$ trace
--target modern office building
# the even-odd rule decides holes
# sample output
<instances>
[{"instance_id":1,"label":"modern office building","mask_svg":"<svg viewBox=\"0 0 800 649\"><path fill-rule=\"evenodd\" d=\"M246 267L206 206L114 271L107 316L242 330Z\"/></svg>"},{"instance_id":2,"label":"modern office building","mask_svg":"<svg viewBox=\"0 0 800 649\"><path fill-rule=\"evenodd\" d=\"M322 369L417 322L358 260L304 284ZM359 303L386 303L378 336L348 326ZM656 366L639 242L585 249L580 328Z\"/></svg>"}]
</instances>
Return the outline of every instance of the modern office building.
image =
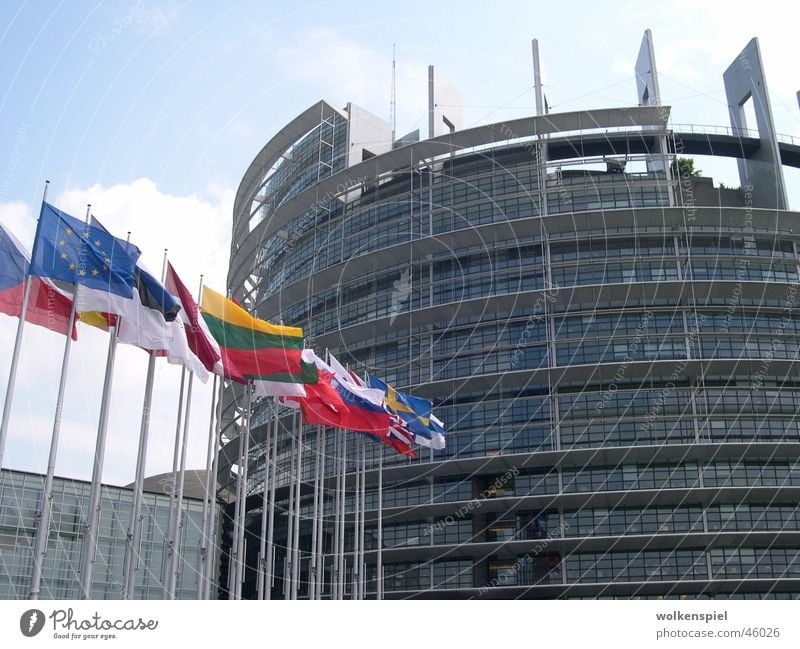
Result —
<instances>
[{"instance_id":1,"label":"modern office building","mask_svg":"<svg viewBox=\"0 0 800 649\"><path fill-rule=\"evenodd\" d=\"M637 63L638 106L547 114L534 50L537 109L521 119L464 128L458 92L434 68L429 69L429 133L397 137L389 124L350 103L343 109L321 100L298 115L266 144L246 171L236 196L228 289L260 317L304 327L310 346L331 351L354 370L374 372L396 387L429 399L447 428L447 449L408 459L369 441L366 445L364 557L367 598L377 597L380 562L384 598L800 597L800 213L788 210L782 168L800 166L800 140L776 135L757 42L752 40L723 75L732 127L675 126L660 99L652 40L647 31ZM336 578L350 598L354 581L353 530L359 445L348 432L344 574L335 565L336 463L343 449L337 432L301 426L287 410L273 436L271 403L257 402L246 445L239 393L227 392L218 480L232 494L238 475L246 475L243 597L255 597L270 559L272 598L284 597L291 571L299 571L298 597L331 597ZM690 174L675 158L694 155L737 158L742 186L727 189ZM276 469L274 545L261 554L266 466ZM324 460L322 535L312 520L317 465ZM229 573L229 548L222 560L220 594L227 597ZM743 123L743 104L752 96L757 125ZM285 555L299 534L300 564ZM312 551L322 556L321 571L310 570ZM299 496L290 489L299 466L302 475ZM236 505L231 504L226 530L230 539ZM299 520L286 514L299 497Z\"/></svg>"},{"instance_id":2,"label":"modern office building","mask_svg":"<svg viewBox=\"0 0 800 649\"><path fill-rule=\"evenodd\" d=\"M0 599L26 599L30 590L33 547L44 480L42 475L3 469L0 473ZM78 599L79 593L81 556L91 483L72 479L56 478L54 482L51 525L40 593L41 599ZM121 599L123 595L123 572L127 531L133 505L132 488L103 486L101 498L101 515L91 599ZM170 501L168 490L170 476L157 476L146 481L142 507L142 542L134 595L136 599L162 599L162 584L167 551L165 540L169 517ZM176 599L196 599L198 589L197 582L203 501L203 495L184 497L182 504L184 524L181 545L181 564L176 589ZM191 490L194 476L189 476L187 489Z\"/></svg>"}]
</instances>

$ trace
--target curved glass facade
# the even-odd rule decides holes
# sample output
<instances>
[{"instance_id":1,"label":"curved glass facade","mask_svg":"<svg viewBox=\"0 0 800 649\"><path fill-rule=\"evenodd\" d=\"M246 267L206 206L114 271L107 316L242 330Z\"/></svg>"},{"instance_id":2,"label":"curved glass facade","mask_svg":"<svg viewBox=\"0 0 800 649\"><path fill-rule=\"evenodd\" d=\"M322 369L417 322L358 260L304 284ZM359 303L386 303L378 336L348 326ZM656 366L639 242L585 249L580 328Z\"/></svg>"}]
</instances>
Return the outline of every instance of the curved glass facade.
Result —
<instances>
[{"instance_id":1,"label":"curved glass facade","mask_svg":"<svg viewBox=\"0 0 800 649\"><path fill-rule=\"evenodd\" d=\"M316 191L305 166L294 173L285 161L260 190L266 195L262 230L243 236L259 238L247 283L232 275L230 289L251 303L261 317L301 326L318 354L327 349L357 372L371 371L396 387L430 399L447 428L447 448L410 460L367 441L364 556L367 597L376 596L380 538L384 597L797 597L800 593L800 396L797 213L754 208L743 191L731 191L726 200L688 206L680 184L667 172L670 158L653 151L628 156L626 172L578 148L549 162L548 148L575 141L575 133L530 140L506 137L500 143L410 163L358 185L344 179L338 192ZM322 554L334 552L335 474L342 447L335 431L301 426L285 412L277 445L275 597L283 596L292 447L299 436L303 444L300 537L300 598L309 596L309 553L313 551L312 486L320 452L326 457ZM249 461L247 559L243 596L255 596L265 459L272 406L257 404ZM282 223L280 207L288 189L309 200ZM349 432L345 465L353 478L361 450ZM643 131L633 126L614 135L623 141L641 142ZM299 140L294 150L312 150L320 135L314 130ZM345 528L345 552L353 553L353 529L349 518ZM352 557L345 560L345 591L353 587ZM331 561L323 573L322 597L330 596ZM345 508L352 514L357 500L348 481ZM377 454L384 453L379 504ZM674 147L670 130L655 133Z\"/></svg>"}]
</instances>

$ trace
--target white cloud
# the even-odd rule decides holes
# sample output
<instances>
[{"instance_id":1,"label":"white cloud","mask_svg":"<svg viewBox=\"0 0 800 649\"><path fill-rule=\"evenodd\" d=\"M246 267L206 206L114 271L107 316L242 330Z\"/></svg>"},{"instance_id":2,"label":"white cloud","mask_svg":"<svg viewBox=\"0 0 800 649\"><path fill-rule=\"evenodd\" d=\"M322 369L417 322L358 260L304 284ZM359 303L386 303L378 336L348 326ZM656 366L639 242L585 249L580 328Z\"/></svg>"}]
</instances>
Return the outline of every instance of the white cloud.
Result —
<instances>
[{"instance_id":1,"label":"white cloud","mask_svg":"<svg viewBox=\"0 0 800 649\"><path fill-rule=\"evenodd\" d=\"M51 202L70 213L83 216L87 201L93 204L93 212L115 235L123 236L130 229L132 239L142 250L146 265L159 273L163 248L170 248L170 259L189 287L197 287L200 273L205 273L209 284L224 289L228 255L233 190L210 186L203 195L175 196L162 193L153 181L142 178L127 184L69 189ZM38 327L26 326L4 467L45 472L64 341L63 337ZM56 474L85 479L90 479L109 335L80 324L78 344L73 344ZM133 480L140 426L147 355L137 348L120 344L117 351L105 462L104 483L125 484ZM147 468L148 476L171 470L180 369L159 358L157 365ZM211 382L206 385L195 381L187 467L198 468L205 465ZM0 204L0 222L30 247L35 225L31 207L22 203ZM0 349L11 350L18 321L0 315ZM4 386L9 364L2 363L0 383Z\"/></svg>"}]
</instances>

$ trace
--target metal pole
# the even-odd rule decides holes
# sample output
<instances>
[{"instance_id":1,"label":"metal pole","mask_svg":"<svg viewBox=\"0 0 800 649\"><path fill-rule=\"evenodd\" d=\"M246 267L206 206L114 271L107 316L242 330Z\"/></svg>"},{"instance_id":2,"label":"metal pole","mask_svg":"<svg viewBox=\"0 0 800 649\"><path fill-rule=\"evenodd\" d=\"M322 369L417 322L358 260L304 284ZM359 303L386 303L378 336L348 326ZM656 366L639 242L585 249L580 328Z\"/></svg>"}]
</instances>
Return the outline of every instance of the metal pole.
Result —
<instances>
[{"instance_id":1,"label":"metal pole","mask_svg":"<svg viewBox=\"0 0 800 649\"><path fill-rule=\"evenodd\" d=\"M316 599L316 574L317 564L316 560L318 547L317 538L319 507L320 460L321 456L320 442L321 438L321 427L317 425L317 431L315 447L316 452L314 468L312 522L311 549L309 562L308 585L308 599L312 600Z\"/></svg>"},{"instance_id":2,"label":"metal pole","mask_svg":"<svg viewBox=\"0 0 800 649\"><path fill-rule=\"evenodd\" d=\"M188 441L188 436L193 386L194 373L190 371L186 399L186 408L184 418L184 426L181 453L180 467L178 479L175 514L173 521L173 526L171 535L173 540L173 557L171 568L169 586L169 599L175 599L175 593L177 581L177 575L180 570L181 554L180 549L181 545L183 521L182 520L183 496L185 480L185 470Z\"/></svg>"},{"instance_id":3,"label":"metal pole","mask_svg":"<svg viewBox=\"0 0 800 649\"><path fill-rule=\"evenodd\" d=\"M317 547L316 580L316 598L321 600L324 587L324 531L325 509L325 478L326 458L327 440L322 428L320 426L321 439L320 462L320 476L319 497L320 517L317 531L318 537Z\"/></svg>"},{"instance_id":4,"label":"metal pole","mask_svg":"<svg viewBox=\"0 0 800 649\"><path fill-rule=\"evenodd\" d=\"M383 599L383 578L382 547L383 543L382 536L383 531L382 524L382 504L383 486L382 482L383 460L384 453L382 446L378 451L379 462L378 469L378 504L377 527L377 555L376 578L377 600Z\"/></svg>"},{"instance_id":5,"label":"metal pole","mask_svg":"<svg viewBox=\"0 0 800 649\"><path fill-rule=\"evenodd\" d=\"M28 269L24 288L20 314L11 361L2 417L0 424L0 471L2 466L12 404L22 340L30 295L31 277ZM39 221L43 211L47 196L50 180L46 180L42 198ZM68 341L72 332L71 327L67 334ZM37 234L38 232L38 221L37 223Z\"/></svg>"},{"instance_id":6,"label":"metal pole","mask_svg":"<svg viewBox=\"0 0 800 649\"><path fill-rule=\"evenodd\" d=\"M333 466L335 479L333 513L332 555L331 570L331 599L338 599L338 583L339 565L338 561L339 551L339 532L340 510L340 501L342 492L341 483L341 466L340 455L343 430L336 428L334 450L333 456L334 462Z\"/></svg>"},{"instance_id":7,"label":"metal pole","mask_svg":"<svg viewBox=\"0 0 800 649\"><path fill-rule=\"evenodd\" d=\"M88 522L84 538L80 585L80 599L90 599L93 571L96 556L97 539L101 502L102 475L108 426L108 422L115 356L117 344L117 332L122 318L118 316L116 320L116 325L110 328L110 338L101 404L96 447L94 458L90 497L88 511Z\"/></svg>"},{"instance_id":8,"label":"metal pole","mask_svg":"<svg viewBox=\"0 0 800 649\"><path fill-rule=\"evenodd\" d=\"M353 511L354 515L353 526L353 542L352 546L353 562L352 561L353 569L351 599L358 599L358 584L360 581L360 548L359 544L360 540L360 507L361 485L360 446L361 436L359 436L355 446L356 469L355 474L355 485L354 504Z\"/></svg>"},{"instance_id":9,"label":"metal pole","mask_svg":"<svg viewBox=\"0 0 800 649\"><path fill-rule=\"evenodd\" d=\"M297 453L295 474L296 478L295 497L295 511L293 544L293 567L291 599L296 600L298 596L300 575L300 563L301 559L300 550L300 534L302 467L303 435L303 424L300 419L296 414L293 419L297 432Z\"/></svg>"},{"instance_id":10,"label":"metal pole","mask_svg":"<svg viewBox=\"0 0 800 649\"><path fill-rule=\"evenodd\" d=\"M277 478L277 446L279 430L279 416L277 403L274 403L275 415L271 458L272 456L272 463L268 520L267 545L266 583L265 594L265 599L270 601L272 588L274 585L274 563L275 558L274 533L275 522L274 518Z\"/></svg>"},{"instance_id":11,"label":"metal pole","mask_svg":"<svg viewBox=\"0 0 800 649\"><path fill-rule=\"evenodd\" d=\"M171 571L173 552L173 540L170 536L172 528L172 523L174 516L174 510L179 453L180 435L182 421L184 390L186 371L185 366L181 372L181 377L177 418L173 456L170 493L170 504L168 524L166 532L167 554L167 558L162 581L162 599L168 599L168 593L169 575Z\"/></svg>"},{"instance_id":12,"label":"metal pole","mask_svg":"<svg viewBox=\"0 0 800 649\"><path fill-rule=\"evenodd\" d=\"M293 418L292 416L291 445L290 459L288 469L288 479L287 520L287 533L285 549L284 573L284 590L283 588L284 599L291 599L291 580L293 575L292 564L293 556L294 522L294 492L295 482L293 476L295 463L297 438L294 433Z\"/></svg>"},{"instance_id":13,"label":"metal pole","mask_svg":"<svg viewBox=\"0 0 800 649\"><path fill-rule=\"evenodd\" d=\"M342 482L342 495L340 503L341 510L341 514L339 522L340 527L339 532L340 539L338 560L339 562L339 599L344 599L346 578L345 573L345 530L346 508L346 476L347 464L346 460L347 444L347 436L345 432L342 437L342 456L341 460Z\"/></svg>"},{"instance_id":14,"label":"metal pole","mask_svg":"<svg viewBox=\"0 0 800 649\"><path fill-rule=\"evenodd\" d=\"M269 494L270 476L270 436L271 430L269 424L266 428L266 434L264 442L265 453L264 460L264 464L261 523L259 543L259 549L257 569L257 599L263 600L266 581L265 569L266 563L266 542L267 538ZM273 404L273 415L276 415L276 408Z\"/></svg>"},{"instance_id":15,"label":"metal pole","mask_svg":"<svg viewBox=\"0 0 800 649\"><path fill-rule=\"evenodd\" d=\"M224 390L224 378L219 379L219 391L217 396L214 446L211 473L209 480L212 486L209 492L210 506L208 526L205 532L209 550L213 552L206 562L205 566L203 599L211 599L211 587L215 564L210 559L216 556L216 550L219 546L216 539L217 527L217 521L216 516L217 512L216 501L217 476L222 427L221 423L222 405L222 398Z\"/></svg>"},{"instance_id":16,"label":"metal pole","mask_svg":"<svg viewBox=\"0 0 800 649\"><path fill-rule=\"evenodd\" d=\"M77 299L78 285L74 294L68 324L68 331L64 348L58 392L48 460L47 471L43 488L40 511L38 516L29 599L38 600L39 596L44 558L49 537L50 517L53 496L52 491L62 416L64 396L72 341L71 333L76 319Z\"/></svg>"},{"instance_id":17,"label":"metal pole","mask_svg":"<svg viewBox=\"0 0 800 649\"><path fill-rule=\"evenodd\" d=\"M155 352L150 352L146 377L145 393L142 412L133 497L132 511L126 536L125 558L123 569L123 599L133 599L135 591L135 581L136 573L139 569L139 552L142 520L141 509L143 494L143 488L150 423L154 379L155 361L156 357ZM167 257L167 252L165 248L162 264L161 282L165 280ZM87 211L87 221L90 216Z\"/></svg>"},{"instance_id":18,"label":"metal pole","mask_svg":"<svg viewBox=\"0 0 800 649\"><path fill-rule=\"evenodd\" d=\"M155 353L151 352L148 362L144 400L142 412L133 497L132 511L126 536L126 546L123 581L123 599L133 599L135 591L135 577L139 567L139 540L141 536L141 509L143 494L143 486L152 401L155 364L156 357Z\"/></svg>"},{"instance_id":19,"label":"metal pole","mask_svg":"<svg viewBox=\"0 0 800 649\"><path fill-rule=\"evenodd\" d=\"M202 516L197 588L197 600L205 600L205 586L206 566L209 560L208 554L209 544L208 525L209 511L212 507L212 488L216 481L212 479L212 466L214 453L215 433L214 427L217 384L217 376L214 374L212 387L211 408L209 419L207 454L205 469L206 473L204 488L204 498Z\"/></svg>"},{"instance_id":20,"label":"metal pole","mask_svg":"<svg viewBox=\"0 0 800 649\"><path fill-rule=\"evenodd\" d=\"M236 569L236 599L241 600L243 584L244 583L246 518L247 509L246 505L247 493L248 466L252 408L252 386L249 382L245 387L246 393L245 409L246 417L244 432L244 443L242 471L241 500L241 505L239 509L239 532Z\"/></svg>"},{"instance_id":21,"label":"metal pole","mask_svg":"<svg viewBox=\"0 0 800 649\"><path fill-rule=\"evenodd\" d=\"M359 545L360 549L360 574L361 578L360 583L360 599L366 599L365 548L365 522L366 500L366 446L364 437L360 436L361 454L361 469L362 473L361 486L361 524Z\"/></svg>"}]
</instances>

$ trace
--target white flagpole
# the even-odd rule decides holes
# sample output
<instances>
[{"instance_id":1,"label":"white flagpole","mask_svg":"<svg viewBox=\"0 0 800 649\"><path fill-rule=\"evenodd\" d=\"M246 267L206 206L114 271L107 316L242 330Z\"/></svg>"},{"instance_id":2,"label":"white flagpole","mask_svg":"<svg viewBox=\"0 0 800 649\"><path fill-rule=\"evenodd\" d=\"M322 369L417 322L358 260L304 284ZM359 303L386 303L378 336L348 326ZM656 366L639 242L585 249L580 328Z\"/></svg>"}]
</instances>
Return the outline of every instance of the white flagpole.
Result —
<instances>
[{"instance_id":1,"label":"white flagpole","mask_svg":"<svg viewBox=\"0 0 800 649\"><path fill-rule=\"evenodd\" d=\"M97 440L94 460L88 514L88 522L84 540L81 570L80 591L80 600L90 599L94 564L96 560L97 536L100 516L102 476L107 434L114 365L117 343L117 332L122 318L117 316L115 326L111 327L108 353L98 428Z\"/></svg>"},{"instance_id":2,"label":"white flagpole","mask_svg":"<svg viewBox=\"0 0 800 649\"><path fill-rule=\"evenodd\" d=\"M205 600L205 585L206 565L209 560L208 552L209 548L208 524L209 510L213 507L212 490L217 481L212 481L212 466L214 450L215 434L214 426L217 385L217 376L213 375L210 418L209 423L206 464L205 469L204 498L202 515L197 584L197 600Z\"/></svg>"},{"instance_id":3,"label":"white flagpole","mask_svg":"<svg viewBox=\"0 0 800 649\"><path fill-rule=\"evenodd\" d=\"M211 589L215 566L212 560L216 556L216 549L220 546L216 537L217 529L217 517L216 496L217 476L222 427L221 423L222 405L222 398L224 390L224 378L219 379L219 390L217 396L215 433L210 482L212 491L209 492L210 506L208 525L206 529L207 549L207 560L205 565L203 599L211 599Z\"/></svg>"},{"instance_id":4,"label":"white flagpole","mask_svg":"<svg viewBox=\"0 0 800 649\"><path fill-rule=\"evenodd\" d=\"M236 481L236 496L233 521L233 533L231 542L229 555L230 555L227 580L228 592L228 599L231 600L235 599L236 585L236 579L238 574L237 567L239 539L239 517L242 500L241 496L242 490L242 472L244 445L243 432L242 434L243 424L240 424L240 428L238 440L237 474Z\"/></svg>"},{"instance_id":5,"label":"white flagpole","mask_svg":"<svg viewBox=\"0 0 800 649\"><path fill-rule=\"evenodd\" d=\"M333 455L335 484L334 491L333 516L332 551L331 574L331 583L330 587L332 599L338 599L338 584L339 564L338 560L339 548L339 530L341 487L341 463L339 454L341 449L342 436L345 432L337 427L335 435L334 451Z\"/></svg>"},{"instance_id":6,"label":"white flagpole","mask_svg":"<svg viewBox=\"0 0 800 649\"><path fill-rule=\"evenodd\" d=\"M324 588L324 531L325 509L325 473L326 461L327 439L322 427L320 427L321 436L320 459L320 472L319 505L320 515L317 533L318 537L316 561L316 598L321 600Z\"/></svg>"},{"instance_id":7,"label":"white flagpole","mask_svg":"<svg viewBox=\"0 0 800 649\"><path fill-rule=\"evenodd\" d=\"M320 502L319 495L321 449L321 426L317 425L317 431L315 449L316 453L314 467L314 494L312 514L312 527L311 550L309 562L308 585L308 599L312 600L316 599L316 583L317 555L318 547L317 532L319 524L318 518Z\"/></svg>"},{"instance_id":8,"label":"white flagpole","mask_svg":"<svg viewBox=\"0 0 800 649\"><path fill-rule=\"evenodd\" d=\"M275 414L271 458L272 463L271 472L267 541L266 551L265 600L271 600L272 589L274 585L274 561L275 557L274 534L275 521L274 520L276 491L277 481L277 450L279 430L279 414L277 402L274 402L274 408Z\"/></svg>"},{"instance_id":9,"label":"white flagpole","mask_svg":"<svg viewBox=\"0 0 800 649\"><path fill-rule=\"evenodd\" d=\"M169 576L172 568L173 548L173 540L170 535L172 528L172 523L174 516L177 475L179 456L180 435L183 412L184 392L186 373L186 368L183 367L181 373L181 380L180 384L178 409L173 456L172 470L170 480L170 505L168 523L165 535L167 555L162 580L162 599L168 599L169 591Z\"/></svg>"},{"instance_id":10,"label":"white flagpole","mask_svg":"<svg viewBox=\"0 0 800 649\"><path fill-rule=\"evenodd\" d=\"M297 453L295 473L296 482L295 493L295 512L293 542L293 566L291 599L296 600L298 596L300 576L300 536L301 502L302 466L303 438L303 424L299 416L295 413L294 422L297 433Z\"/></svg>"},{"instance_id":11,"label":"white flagpole","mask_svg":"<svg viewBox=\"0 0 800 649\"><path fill-rule=\"evenodd\" d=\"M151 351L147 369L145 392L142 413L135 479L133 494L133 503L129 525L126 536L125 560L123 570L123 599L134 599L135 589L136 573L139 569L139 548L141 536L141 509L143 494L143 486L150 424L156 353ZM166 269L167 253L165 248L163 260L161 279L163 284Z\"/></svg>"},{"instance_id":12,"label":"white flagpole","mask_svg":"<svg viewBox=\"0 0 800 649\"><path fill-rule=\"evenodd\" d=\"M31 279L30 268L27 269L20 314L18 322L5 398L2 417L0 424L0 470L1 472L9 423L20 353L30 294ZM41 203L40 216L46 201L50 180L46 180ZM70 329L67 334L68 341L72 333ZM38 219L37 221L37 234L38 232Z\"/></svg>"},{"instance_id":13,"label":"white flagpole","mask_svg":"<svg viewBox=\"0 0 800 649\"><path fill-rule=\"evenodd\" d=\"M296 452L296 445L297 439L294 433L294 421L292 414L290 427L291 443L291 449L287 475L288 475L287 518L287 533L285 549L284 571L283 569L284 581L283 593L285 601L291 599L291 581L293 573L292 566L293 554L294 524L294 491L295 483L293 475L294 471Z\"/></svg>"},{"instance_id":14,"label":"white flagpole","mask_svg":"<svg viewBox=\"0 0 800 649\"><path fill-rule=\"evenodd\" d=\"M377 553L376 582L377 600L383 599L383 578L382 547L383 541L382 536L383 532L382 523L382 505L383 485L382 481L383 461L383 447L381 446L378 450L379 465L378 466L378 505L377 528Z\"/></svg>"},{"instance_id":15,"label":"white flagpole","mask_svg":"<svg viewBox=\"0 0 800 649\"><path fill-rule=\"evenodd\" d=\"M244 580L245 558L246 512L248 469L249 449L251 430L252 402L252 386L249 382L245 385L246 395L245 406L246 420L244 430L244 442L241 488L241 505L239 509L239 531L237 552L235 592L235 599L241 600Z\"/></svg>"},{"instance_id":16,"label":"white flagpole","mask_svg":"<svg viewBox=\"0 0 800 649\"><path fill-rule=\"evenodd\" d=\"M181 457L178 478L175 513L171 535L173 543L172 550L172 559L169 583L169 599L175 599L175 594L178 574L181 570L181 548L182 530L183 496L185 480L185 472L192 396L194 373L189 372L184 419L183 437L181 444Z\"/></svg>"},{"instance_id":17,"label":"white flagpole","mask_svg":"<svg viewBox=\"0 0 800 649\"><path fill-rule=\"evenodd\" d=\"M351 599L358 599L358 584L360 580L360 551L359 546L360 536L359 532L360 526L360 508L361 486L360 447L361 438L359 435L355 445L355 457L356 461L355 482L353 516L353 534L352 553L353 559L352 563L353 567Z\"/></svg>"},{"instance_id":18,"label":"white flagpole","mask_svg":"<svg viewBox=\"0 0 800 649\"><path fill-rule=\"evenodd\" d=\"M339 599L344 600L346 579L345 570L345 544L346 500L346 483L347 461L346 455L347 451L347 436L345 432L342 437L342 454L341 463L342 481L341 485L342 495L340 503L341 513L339 524L339 536L340 538L338 562L339 560Z\"/></svg>"},{"instance_id":19,"label":"white flagpole","mask_svg":"<svg viewBox=\"0 0 800 649\"><path fill-rule=\"evenodd\" d=\"M270 480L270 453L271 431L271 421L266 427L266 433L264 443L265 452L264 459L263 487L262 498L261 525L259 543L259 550L257 566L257 599L263 600L266 581L265 567L266 565L266 545L267 539L269 490ZM273 415L275 415L276 407L272 407Z\"/></svg>"},{"instance_id":20,"label":"white flagpole","mask_svg":"<svg viewBox=\"0 0 800 649\"><path fill-rule=\"evenodd\" d=\"M364 437L360 436L361 456L361 469L362 473L361 486L361 524L359 545L360 549L360 599L366 599L365 543L365 523L366 501L366 446Z\"/></svg>"},{"instance_id":21,"label":"white flagpole","mask_svg":"<svg viewBox=\"0 0 800 649\"><path fill-rule=\"evenodd\" d=\"M185 481L185 472L188 443L188 436L190 420L190 413L192 398L194 373L190 371L187 391L183 435L181 446L181 457L178 478L175 514L171 533L172 545L172 557L169 581L169 599L175 599L175 594L178 574L181 569L181 544L183 533L183 497ZM166 272L166 258L167 251L165 250L164 262L162 270L162 284L165 280ZM201 276L198 292L197 303L201 301L203 281Z\"/></svg>"},{"instance_id":22,"label":"white flagpole","mask_svg":"<svg viewBox=\"0 0 800 649\"><path fill-rule=\"evenodd\" d=\"M64 396L72 342L72 331L76 321L79 284L76 284L71 307L63 356L49 453L47 470L43 487L40 509L37 513L36 534L33 556L33 563L31 577L31 584L28 599L33 600L39 599L44 557L46 553L50 527L50 517L52 505L52 490L61 426ZM88 223L91 207L90 203L87 207L86 222ZM25 282L30 284L30 274ZM24 311L20 317L24 319Z\"/></svg>"}]
</instances>

